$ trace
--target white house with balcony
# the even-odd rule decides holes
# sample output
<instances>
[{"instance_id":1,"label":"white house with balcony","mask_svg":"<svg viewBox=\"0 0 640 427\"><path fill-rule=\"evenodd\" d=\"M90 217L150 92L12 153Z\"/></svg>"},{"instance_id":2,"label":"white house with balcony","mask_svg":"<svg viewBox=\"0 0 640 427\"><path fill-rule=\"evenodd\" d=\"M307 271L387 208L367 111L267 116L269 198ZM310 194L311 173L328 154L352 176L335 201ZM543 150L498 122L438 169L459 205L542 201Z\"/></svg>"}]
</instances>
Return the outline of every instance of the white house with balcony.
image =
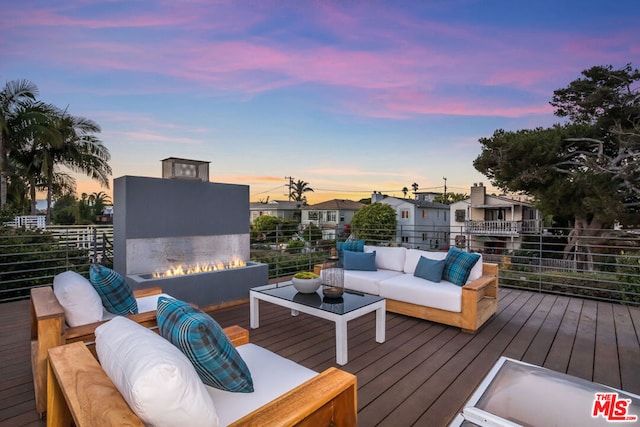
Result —
<instances>
[{"instance_id":1,"label":"white house with balcony","mask_svg":"<svg viewBox=\"0 0 640 427\"><path fill-rule=\"evenodd\" d=\"M349 200L337 199L327 201L302 207L301 212L301 227L306 227L310 224L314 224L322 230L322 239L336 239L336 232L341 233L344 229L345 225L350 224L356 212L362 208L365 204Z\"/></svg>"},{"instance_id":2,"label":"white house with balcony","mask_svg":"<svg viewBox=\"0 0 640 427\"><path fill-rule=\"evenodd\" d=\"M528 234L535 234L541 232L541 212L524 197L511 197L496 195L488 195L483 183L474 183L471 189L471 196L467 199L450 205L451 231L450 244L461 248L479 251L486 253L500 253L520 249L523 237Z\"/></svg>"},{"instance_id":3,"label":"white house with balcony","mask_svg":"<svg viewBox=\"0 0 640 427\"><path fill-rule=\"evenodd\" d=\"M381 203L389 205L396 211L397 222L396 243L407 247L426 250L443 250L449 246L449 231L450 213L448 205L434 202L428 198L422 198L410 199L385 196L375 191L372 195L372 203Z\"/></svg>"}]
</instances>

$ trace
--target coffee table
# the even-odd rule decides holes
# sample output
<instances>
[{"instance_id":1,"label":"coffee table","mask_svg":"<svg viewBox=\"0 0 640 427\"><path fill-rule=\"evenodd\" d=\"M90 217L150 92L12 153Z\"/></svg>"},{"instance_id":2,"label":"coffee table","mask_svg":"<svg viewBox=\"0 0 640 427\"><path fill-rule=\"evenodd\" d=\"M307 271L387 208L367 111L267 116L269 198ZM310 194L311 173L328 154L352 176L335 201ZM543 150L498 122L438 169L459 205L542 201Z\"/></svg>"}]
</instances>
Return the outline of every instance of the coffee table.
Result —
<instances>
[{"instance_id":1,"label":"coffee table","mask_svg":"<svg viewBox=\"0 0 640 427\"><path fill-rule=\"evenodd\" d=\"M291 309L292 316L301 312L335 322L336 338L336 364L343 365L348 362L347 322L360 316L376 311L376 342L381 343L385 342L386 306L384 298L377 296L353 291L345 290L342 298L338 300L330 300L322 297L322 290L309 294L298 293L289 281L278 284L266 285L250 289L250 326L254 329L259 327L259 300L264 301Z\"/></svg>"}]
</instances>

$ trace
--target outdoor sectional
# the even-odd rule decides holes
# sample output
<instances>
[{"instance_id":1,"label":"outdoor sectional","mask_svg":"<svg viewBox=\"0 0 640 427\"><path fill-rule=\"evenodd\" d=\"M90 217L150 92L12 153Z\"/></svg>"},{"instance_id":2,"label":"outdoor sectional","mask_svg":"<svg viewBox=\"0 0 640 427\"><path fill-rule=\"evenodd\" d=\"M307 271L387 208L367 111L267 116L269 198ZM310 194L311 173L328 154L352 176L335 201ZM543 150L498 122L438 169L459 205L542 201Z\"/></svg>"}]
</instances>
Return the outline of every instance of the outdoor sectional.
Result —
<instances>
[{"instance_id":1,"label":"outdoor sectional","mask_svg":"<svg viewBox=\"0 0 640 427\"><path fill-rule=\"evenodd\" d=\"M354 375L332 367L319 374L254 344L249 343L249 332L237 325L223 330L250 368L255 388L254 393L232 393L207 387L221 426L226 425L238 426L251 425L307 426L330 425L347 427L357 425L357 381ZM49 350L50 369L49 374L50 392L48 396L47 426L75 426L117 425L144 426L143 422L132 410L126 399L95 358L83 343L76 342ZM181 412L187 405L197 412L204 406L196 402L192 402L180 393L174 395L160 395L158 405L160 410L168 410L170 415L174 412ZM211 425L207 420L198 419L182 425ZM164 419L162 425L173 425L172 420ZM149 411L145 411L146 416L153 416Z\"/></svg>"},{"instance_id":2,"label":"outdoor sectional","mask_svg":"<svg viewBox=\"0 0 640 427\"><path fill-rule=\"evenodd\" d=\"M465 332L474 332L479 328L496 312L498 304L498 264L483 263L481 254L473 255L480 257L471 269L465 285L459 286L446 280L435 282L414 275L421 257L427 258L429 262L446 260L448 253L393 247L370 246L362 244L362 255L356 257L374 257L376 266L360 264L361 260L356 259L356 264L349 266L349 259L344 257L356 258L353 252L358 252L357 245L345 246L356 251L343 251L344 275L344 286L348 289L383 296L386 300L386 310L392 312L420 318L461 328ZM464 252L454 249L450 251Z\"/></svg>"}]
</instances>

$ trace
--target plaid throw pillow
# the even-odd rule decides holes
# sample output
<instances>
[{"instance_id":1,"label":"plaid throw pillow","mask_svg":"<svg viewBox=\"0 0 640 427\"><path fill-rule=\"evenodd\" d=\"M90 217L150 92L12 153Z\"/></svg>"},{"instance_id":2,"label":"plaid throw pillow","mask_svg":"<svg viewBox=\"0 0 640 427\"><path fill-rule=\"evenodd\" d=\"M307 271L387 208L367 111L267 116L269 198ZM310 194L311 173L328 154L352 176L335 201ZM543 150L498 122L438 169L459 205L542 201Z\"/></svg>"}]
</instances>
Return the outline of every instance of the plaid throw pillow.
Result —
<instances>
[{"instance_id":1,"label":"plaid throw pillow","mask_svg":"<svg viewBox=\"0 0 640 427\"><path fill-rule=\"evenodd\" d=\"M365 240L352 240L354 241L336 242L336 249L340 260L344 259L343 258L343 251L347 250L355 252L364 252L364 246Z\"/></svg>"},{"instance_id":2,"label":"plaid throw pillow","mask_svg":"<svg viewBox=\"0 0 640 427\"><path fill-rule=\"evenodd\" d=\"M171 298L159 297L157 308L157 319L160 335L180 349L192 363L201 380L207 385L226 391L249 393L254 391L252 378L247 366L218 323L207 314L185 302Z\"/></svg>"},{"instance_id":3,"label":"plaid throw pillow","mask_svg":"<svg viewBox=\"0 0 640 427\"><path fill-rule=\"evenodd\" d=\"M90 281L100 296L104 307L111 313L124 316L138 313L138 309L136 300L131 289L120 274L113 270L99 264L92 264L90 267Z\"/></svg>"},{"instance_id":4,"label":"plaid throw pillow","mask_svg":"<svg viewBox=\"0 0 640 427\"><path fill-rule=\"evenodd\" d=\"M445 265L442 274L442 279L450 282L459 286L464 286L470 274L471 270L475 264L480 258L480 254L469 253L452 247L447 254L445 261Z\"/></svg>"}]
</instances>

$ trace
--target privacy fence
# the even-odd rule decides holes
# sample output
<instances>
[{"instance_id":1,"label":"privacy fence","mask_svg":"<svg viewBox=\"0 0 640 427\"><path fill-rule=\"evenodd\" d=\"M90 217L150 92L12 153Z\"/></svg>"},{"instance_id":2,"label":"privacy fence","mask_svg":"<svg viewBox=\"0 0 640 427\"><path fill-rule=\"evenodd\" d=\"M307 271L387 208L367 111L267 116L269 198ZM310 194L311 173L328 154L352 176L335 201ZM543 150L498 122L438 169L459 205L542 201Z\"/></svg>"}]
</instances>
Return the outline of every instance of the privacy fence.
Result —
<instances>
[{"instance_id":1,"label":"privacy fence","mask_svg":"<svg viewBox=\"0 0 640 427\"><path fill-rule=\"evenodd\" d=\"M485 261L498 263L500 267L500 286L636 305L640 305L640 233L626 230L578 230L558 228L526 227L503 227L500 234L491 234L496 225L486 228L475 222L459 228L415 227L402 226L395 229L338 230L327 227L307 227L302 231L289 227L251 232L251 260L268 264L270 278L289 276L299 271L313 270L313 265L325 261L338 241L349 239L363 239L370 245L390 245L436 251L445 251L454 245L465 250L482 253ZM113 226L17 228L9 227L0 228L0 301L8 301L27 297L31 287L51 284L55 275L70 268L85 274L90 264L95 261L111 266L113 251Z\"/></svg>"}]
</instances>

